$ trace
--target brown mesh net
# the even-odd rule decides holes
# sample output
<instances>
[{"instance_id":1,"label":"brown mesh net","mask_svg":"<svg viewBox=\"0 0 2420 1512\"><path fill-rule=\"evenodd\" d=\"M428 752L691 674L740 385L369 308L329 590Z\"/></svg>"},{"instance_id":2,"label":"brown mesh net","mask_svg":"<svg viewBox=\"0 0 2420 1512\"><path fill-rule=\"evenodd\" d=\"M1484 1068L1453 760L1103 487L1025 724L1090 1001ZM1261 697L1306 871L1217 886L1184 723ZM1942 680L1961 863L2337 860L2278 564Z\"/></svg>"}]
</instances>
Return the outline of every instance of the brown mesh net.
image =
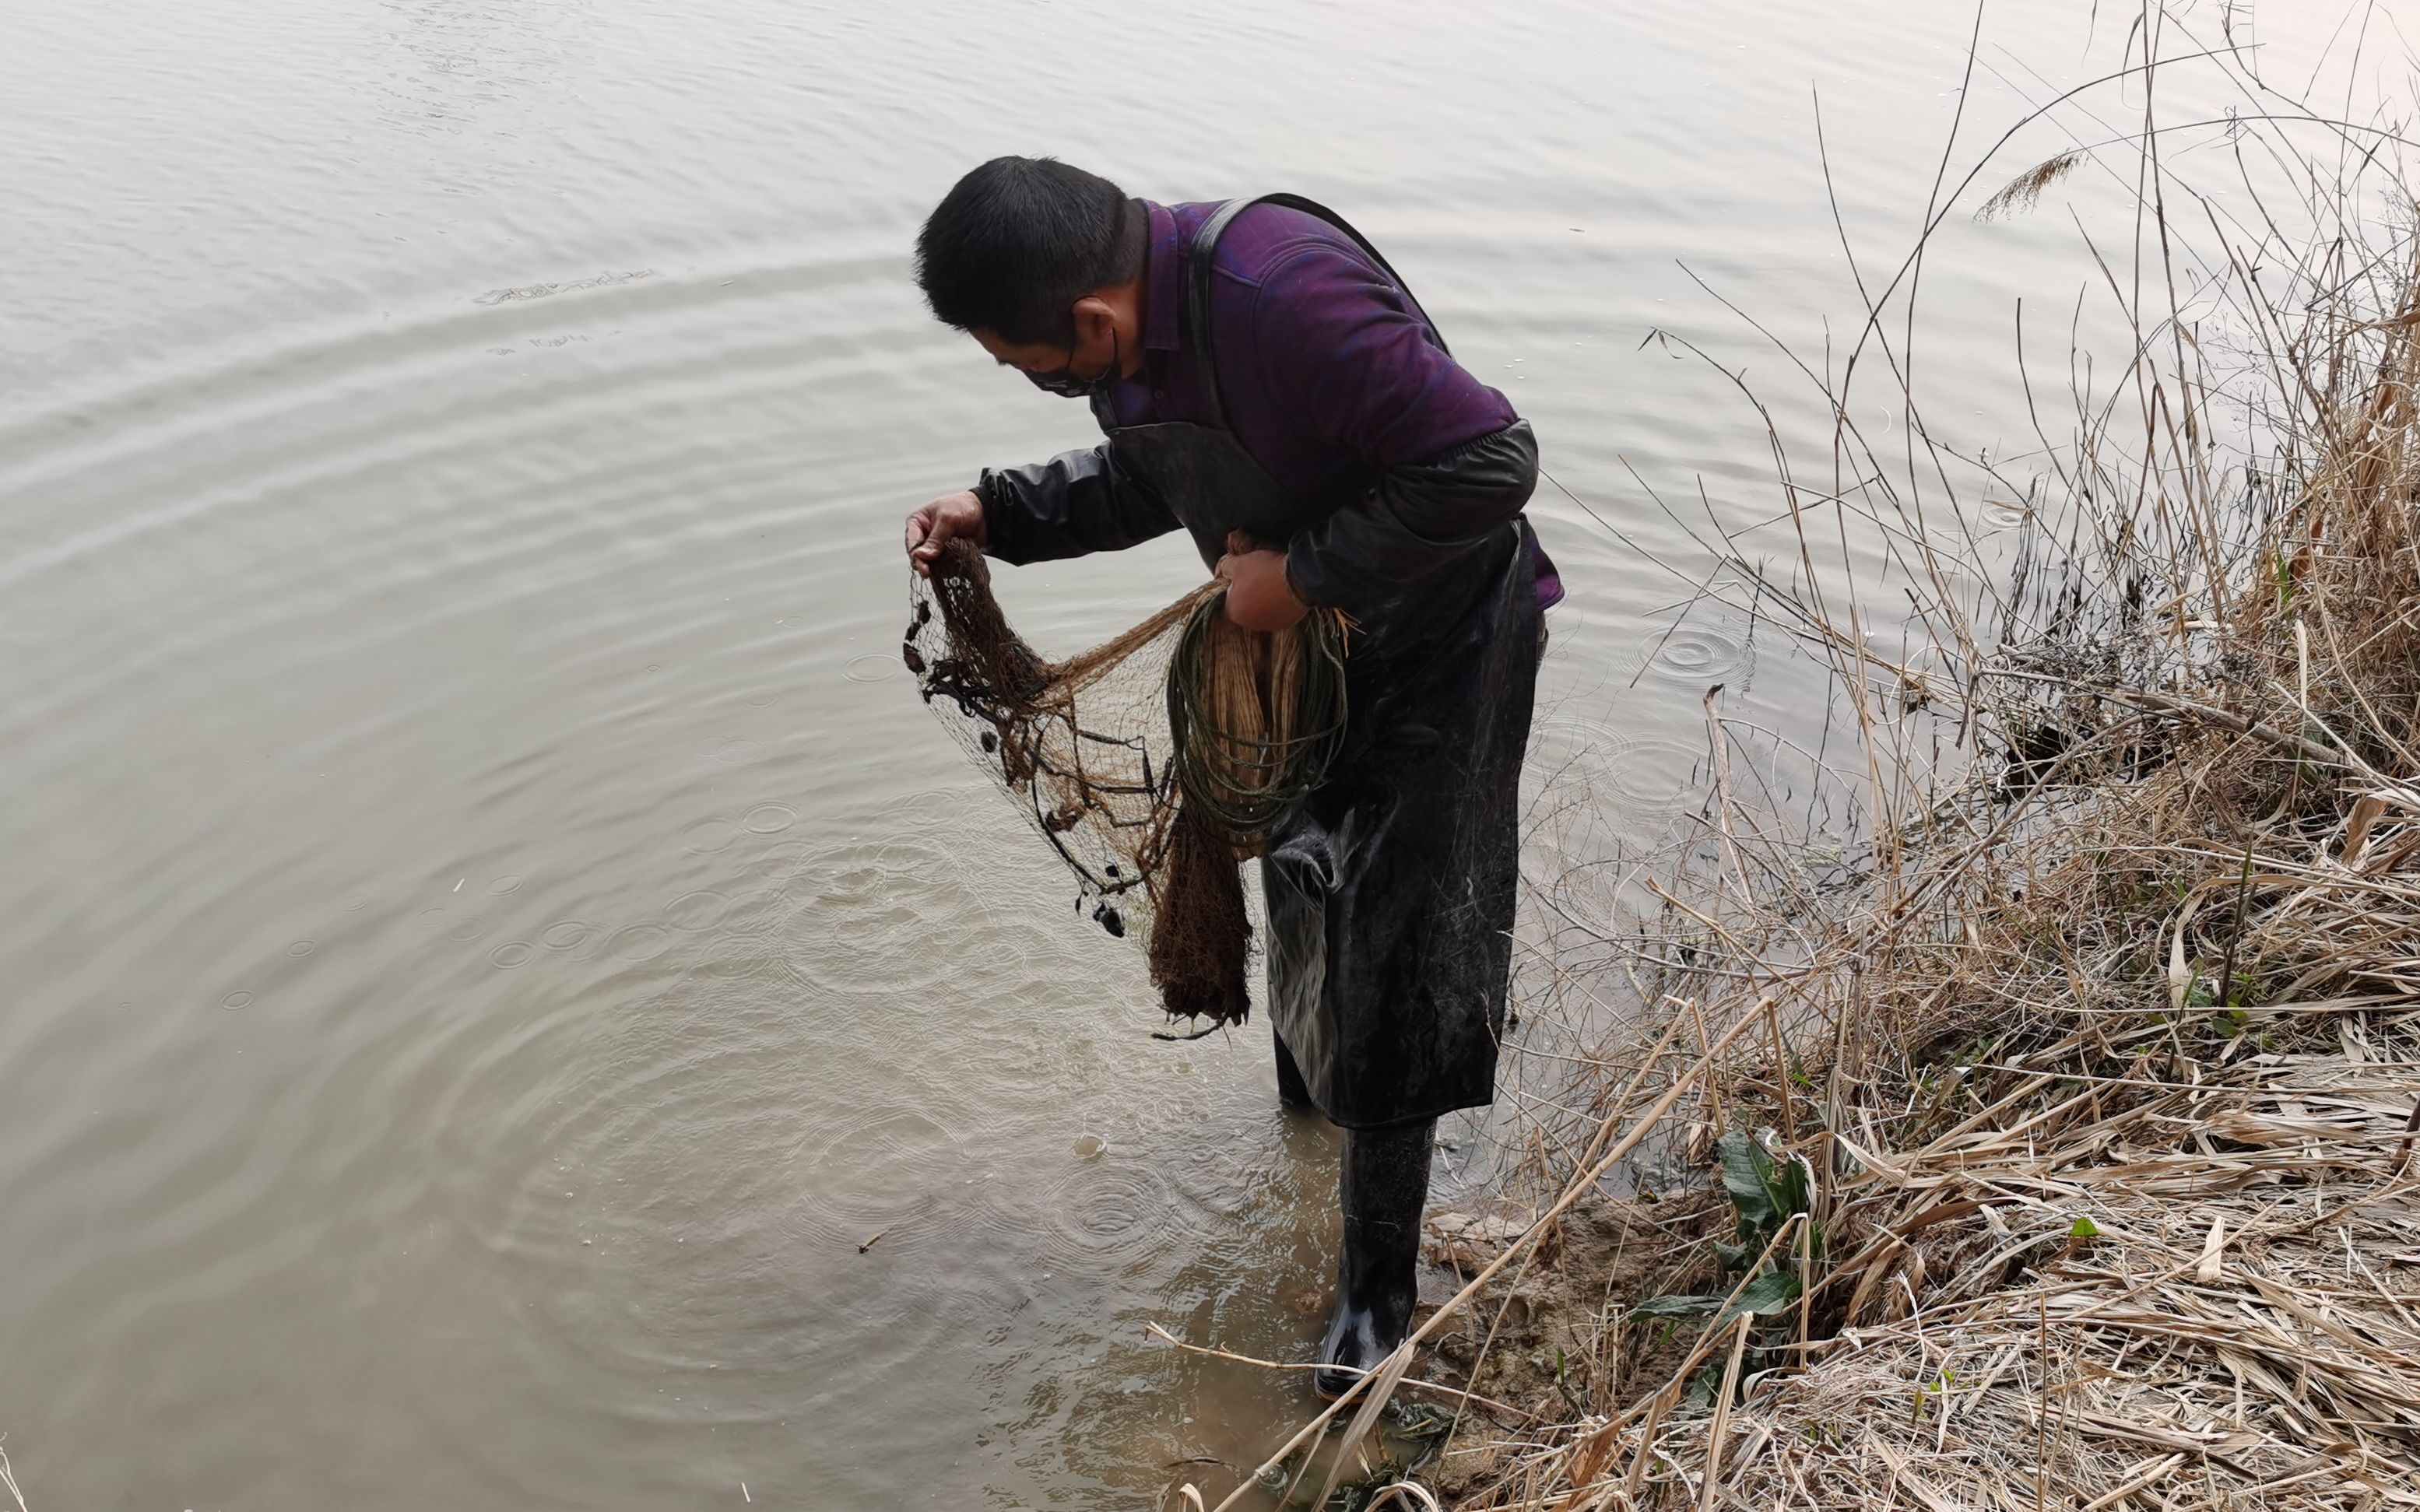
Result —
<instances>
[{"instance_id":1,"label":"brown mesh net","mask_svg":"<svg viewBox=\"0 0 2420 1512\"><path fill-rule=\"evenodd\" d=\"M1343 620L1318 609L1292 629L1272 634L1240 630L1221 611L1224 583L1208 582L1120 636L1063 661L1046 660L1012 630L993 595L987 565L977 548L959 539L946 544L927 579L915 581L902 656L945 727L1002 785L1078 880L1080 910L1114 936L1136 932L1146 941L1151 980L1171 1017L1208 1020L1201 1034L1248 1016L1250 929L1237 867L1264 850L1270 831L1319 780L1342 738L1344 717Z\"/></svg>"}]
</instances>

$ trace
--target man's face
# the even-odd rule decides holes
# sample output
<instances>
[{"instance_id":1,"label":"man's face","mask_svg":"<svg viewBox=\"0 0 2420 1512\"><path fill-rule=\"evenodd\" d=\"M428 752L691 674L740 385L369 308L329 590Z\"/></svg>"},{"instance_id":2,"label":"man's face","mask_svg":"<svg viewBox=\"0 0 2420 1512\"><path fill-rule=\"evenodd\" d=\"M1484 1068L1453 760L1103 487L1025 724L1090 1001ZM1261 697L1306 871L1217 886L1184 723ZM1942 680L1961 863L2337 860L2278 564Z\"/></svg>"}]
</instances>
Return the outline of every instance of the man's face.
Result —
<instances>
[{"instance_id":1,"label":"man's face","mask_svg":"<svg viewBox=\"0 0 2420 1512\"><path fill-rule=\"evenodd\" d=\"M1029 374L1064 373L1088 383L1107 375L1118 357L1113 320L1100 300L1088 297L1078 301L1072 312L1075 333L1073 347L1047 343L1015 343L987 329L978 329L971 333L997 363Z\"/></svg>"},{"instance_id":2,"label":"man's face","mask_svg":"<svg viewBox=\"0 0 2420 1512\"><path fill-rule=\"evenodd\" d=\"M1046 343L1021 344L1009 342L993 331L979 329L973 332L974 337L998 363L1030 373L1047 373L1069 365L1081 372L1084 366L1068 348L1054 347Z\"/></svg>"}]
</instances>

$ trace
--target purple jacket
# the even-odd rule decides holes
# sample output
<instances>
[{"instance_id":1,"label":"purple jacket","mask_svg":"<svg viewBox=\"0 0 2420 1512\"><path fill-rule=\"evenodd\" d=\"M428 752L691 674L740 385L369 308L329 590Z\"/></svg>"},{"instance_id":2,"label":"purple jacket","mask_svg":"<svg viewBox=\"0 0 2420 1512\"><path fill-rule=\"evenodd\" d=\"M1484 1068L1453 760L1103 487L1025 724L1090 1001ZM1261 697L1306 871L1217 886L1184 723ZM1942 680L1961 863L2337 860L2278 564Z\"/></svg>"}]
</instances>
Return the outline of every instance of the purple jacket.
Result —
<instances>
[{"instance_id":1,"label":"purple jacket","mask_svg":"<svg viewBox=\"0 0 2420 1512\"><path fill-rule=\"evenodd\" d=\"M1289 577L1310 601L1364 610L1466 538L1516 516L1535 484L1534 445L1505 396L1481 383L1443 350L1410 296L1336 226L1286 206L1257 205L1239 214L1218 243L1211 303L1211 345L1228 424L1240 443L1288 493L1319 504L1328 516L1289 545ZM1014 563L1127 546L1177 527L1173 517L1117 496L1098 448L1023 469L986 471L980 482L990 554ZM1149 220L1143 312L1144 367L1117 384L1110 400L1118 424L1215 421L1185 342L1181 250L1218 204L1144 205ZM1542 606L1560 600L1560 581L1531 537Z\"/></svg>"}]
</instances>

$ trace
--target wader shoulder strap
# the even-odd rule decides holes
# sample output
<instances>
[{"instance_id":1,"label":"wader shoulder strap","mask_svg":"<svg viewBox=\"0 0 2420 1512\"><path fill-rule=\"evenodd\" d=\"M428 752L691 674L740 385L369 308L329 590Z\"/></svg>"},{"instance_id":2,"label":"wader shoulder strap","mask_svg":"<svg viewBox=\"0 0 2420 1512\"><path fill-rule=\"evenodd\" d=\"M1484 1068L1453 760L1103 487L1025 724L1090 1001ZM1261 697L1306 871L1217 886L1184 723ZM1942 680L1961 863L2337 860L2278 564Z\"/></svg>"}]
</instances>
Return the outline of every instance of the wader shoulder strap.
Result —
<instances>
[{"instance_id":1,"label":"wader shoulder strap","mask_svg":"<svg viewBox=\"0 0 2420 1512\"><path fill-rule=\"evenodd\" d=\"M1282 193L1226 201L1199 226L1187 249L1184 316L1211 424L1222 429L1228 428L1209 338L1214 253L1220 239L1237 216L1256 205L1270 204L1295 209L1321 221L1343 234L1385 273L1402 292L1440 349L1451 355L1441 333L1404 281L1379 251L1341 215L1307 197Z\"/></svg>"}]
</instances>

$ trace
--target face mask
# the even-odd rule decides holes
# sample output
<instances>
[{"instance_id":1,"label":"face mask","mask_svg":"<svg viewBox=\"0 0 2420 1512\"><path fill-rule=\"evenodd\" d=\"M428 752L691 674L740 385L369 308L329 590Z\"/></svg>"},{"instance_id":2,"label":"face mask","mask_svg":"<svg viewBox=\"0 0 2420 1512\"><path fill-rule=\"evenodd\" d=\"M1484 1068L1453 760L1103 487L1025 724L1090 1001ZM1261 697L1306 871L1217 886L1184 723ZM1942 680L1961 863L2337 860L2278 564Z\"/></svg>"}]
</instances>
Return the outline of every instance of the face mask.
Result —
<instances>
[{"instance_id":1,"label":"face mask","mask_svg":"<svg viewBox=\"0 0 2420 1512\"><path fill-rule=\"evenodd\" d=\"M1114 332L1112 358L1100 374L1091 378L1081 378L1073 371L1073 350L1067 363L1055 369L1040 372L1028 371L1024 374L1036 388L1047 393L1065 398L1087 399L1095 392L1114 383L1122 366L1122 356Z\"/></svg>"}]
</instances>

